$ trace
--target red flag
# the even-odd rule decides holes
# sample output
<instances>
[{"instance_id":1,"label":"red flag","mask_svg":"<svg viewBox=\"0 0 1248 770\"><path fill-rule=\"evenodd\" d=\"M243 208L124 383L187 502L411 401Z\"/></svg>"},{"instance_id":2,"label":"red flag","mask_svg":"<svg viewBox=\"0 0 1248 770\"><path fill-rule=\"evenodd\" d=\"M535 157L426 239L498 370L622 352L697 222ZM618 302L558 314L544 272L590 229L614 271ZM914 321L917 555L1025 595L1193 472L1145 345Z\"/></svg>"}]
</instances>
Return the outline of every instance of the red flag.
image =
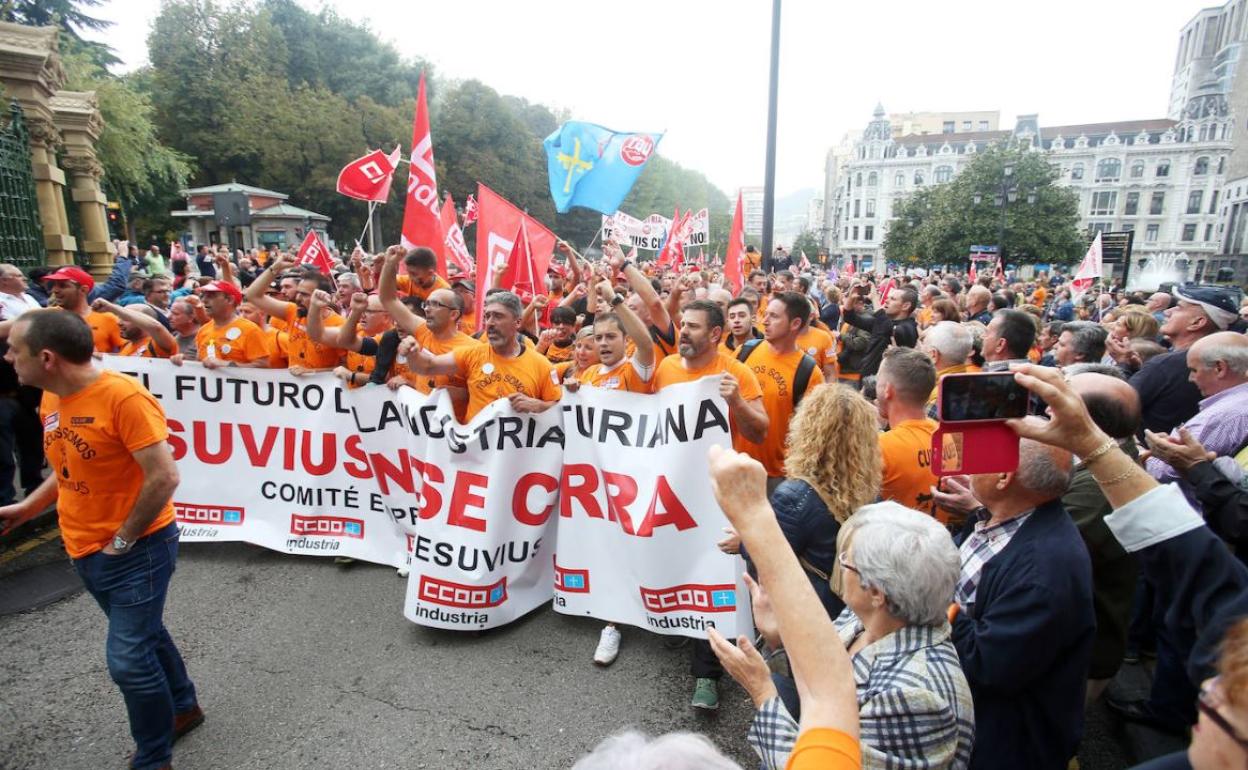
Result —
<instances>
[{"instance_id":1,"label":"red flag","mask_svg":"<svg viewBox=\"0 0 1248 770\"><path fill-rule=\"evenodd\" d=\"M448 192L442 207L440 218L443 230L445 234L444 243L447 258L457 267L459 272L466 275L472 273L473 267L473 261L471 255L467 249L458 220L453 200Z\"/></svg>"},{"instance_id":2,"label":"red flag","mask_svg":"<svg viewBox=\"0 0 1248 770\"><path fill-rule=\"evenodd\" d=\"M507 267L501 276L499 285L517 294L526 304L531 301L536 294L544 291L545 287L542 278L543 274L537 270L526 223L523 219L513 241L513 248L508 256Z\"/></svg>"},{"instance_id":3,"label":"red flag","mask_svg":"<svg viewBox=\"0 0 1248 770\"><path fill-rule=\"evenodd\" d=\"M465 203L462 227L466 228L478 220L479 214L478 204L473 195L469 194Z\"/></svg>"},{"instance_id":4,"label":"red flag","mask_svg":"<svg viewBox=\"0 0 1248 770\"><path fill-rule=\"evenodd\" d=\"M1003 285L1006 283L1006 277L1001 256L999 254L998 257L994 274L994 279Z\"/></svg>"},{"instance_id":5,"label":"red flag","mask_svg":"<svg viewBox=\"0 0 1248 770\"><path fill-rule=\"evenodd\" d=\"M407 192L406 196L401 241L402 246L407 249L422 246L432 249L438 257L437 271L442 277L447 275L444 243L433 151L426 100L425 78L423 71L419 82L415 113Z\"/></svg>"},{"instance_id":6,"label":"red flag","mask_svg":"<svg viewBox=\"0 0 1248 770\"><path fill-rule=\"evenodd\" d=\"M1071 283L1072 297L1076 302L1089 289L1094 285L1096 279L1103 278L1103 250L1101 233L1098 231Z\"/></svg>"},{"instance_id":7,"label":"red flag","mask_svg":"<svg viewBox=\"0 0 1248 770\"><path fill-rule=\"evenodd\" d=\"M690 212L686 212L682 219L678 206L674 212L672 223L663 246L656 258L656 266L677 266L684 263L684 246L683 242L686 228L690 218Z\"/></svg>"},{"instance_id":8,"label":"red flag","mask_svg":"<svg viewBox=\"0 0 1248 770\"><path fill-rule=\"evenodd\" d=\"M493 266L505 260L513 249L516 235L522 222L525 226L537 275L544 276L551 260L557 238L554 233L483 184L478 183L479 217L476 234L476 276L481 285L476 293L477 303L477 317L481 319L485 292L491 284Z\"/></svg>"},{"instance_id":9,"label":"red flag","mask_svg":"<svg viewBox=\"0 0 1248 770\"><path fill-rule=\"evenodd\" d=\"M853 258L851 257L849 262L845 269L844 274L847 276L853 276L856 272L856 267Z\"/></svg>"},{"instance_id":10,"label":"red flag","mask_svg":"<svg viewBox=\"0 0 1248 770\"><path fill-rule=\"evenodd\" d=\"M328 275L332 274L332 263L329 257L329 250L321 240L315 230L310 229L298 250L297 257L299 264L314 264L322 274Z\"/></svg>"},{"instance_id":11,"label":"red flag","mask_svg":"<svg viewBox=\"0 0 1248 770\"><path fill-rule=\"evenodd\" d=\"M394 171L398 162L399 150L397 146L393 155L387 155L380 150L376 150L347 164L339 173L336 186L337 192L351 198L368 201L384 202L388 199Z\"/></svg>"},{"instance_id":12,"label":"red flag","mask_svg":"<svg viewBox=\"0 0 1248 770\"><path fill-rule=\"evenodd\" d=\"M973 285L977 282L977 271L975 266L975 262L972 260L971 266L968 275L969 283Z\"/></svg>"},{"instance_id":13,"label":"red flag","mask_svg":"<svg viewBox=\"0 0 1248 770\"><path fill-rule=\"evenodd\" d=\"M803 271L810 271L812 268L811 264L807 256L804 252L804 249L799 249L800 258L799 269Z\"/></svg>"},{"instance_id":14,"label":"red flag","mask_svg":"<svg viewBox=\"0 0 1248 770\"><path fill-rule=\"evenodd\" d=\"M731 226L724 267L724 277L734 295L738 295L744 285L744 267L745 245L743 219L743 208L742 197L739 191Z\"/></svg>"},{"instance_id":15,"label":"red flag","mask_svg":"<svg viewBox=\"0 0 1248 770\"><path fill-rule=\"evenodd\" d=\"M896 280L893 278L888 278L881 286L879 291L880 299L880 307L884 307L886 304L890 294L896 288L897 284Z\"/></svg>"}]
</instances>

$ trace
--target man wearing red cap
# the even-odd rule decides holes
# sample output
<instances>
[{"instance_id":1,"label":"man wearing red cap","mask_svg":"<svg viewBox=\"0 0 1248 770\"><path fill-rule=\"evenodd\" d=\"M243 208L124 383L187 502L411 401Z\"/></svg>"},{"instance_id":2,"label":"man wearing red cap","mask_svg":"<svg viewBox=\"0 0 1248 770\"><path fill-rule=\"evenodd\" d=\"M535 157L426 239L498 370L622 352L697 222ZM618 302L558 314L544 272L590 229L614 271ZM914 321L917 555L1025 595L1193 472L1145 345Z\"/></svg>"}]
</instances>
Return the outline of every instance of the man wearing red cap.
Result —
<instances>
[{"instance_id":1,"label":"man wearing red cap","mask_svg":"<svg viewBox=\"0 0 1248 770\"><path fill-rule=\"evenodd\" d=\"M268 368L268 352L264 332L254 323L238 315L238 307L242 302L242 293L236 285L227 281L217 280L204 285L201 290L203 307L211 319L200 328L196 338L199 360L206 368L213 369L228 366L259 368ZM175 364L181 364L181 355L172 358Z\"/></svg>"},{"instance_id":2,"label":"man wearing red cap","mask_svg":"<svg viewBox=\"0 0 1248 770\"><path fill-rule=\"evenodd\" d=\"M57 307L67 311L76 313L86 321L91 329L96 351L102 353L113 353L119 350L125 343L117 318L109 313L102 313L92 310L88 301L88 295L94 287L94 279L85 271L75 266L65 266L44 277L43 282L49 286L49 290Z\"/></svg>"}]
</instances>

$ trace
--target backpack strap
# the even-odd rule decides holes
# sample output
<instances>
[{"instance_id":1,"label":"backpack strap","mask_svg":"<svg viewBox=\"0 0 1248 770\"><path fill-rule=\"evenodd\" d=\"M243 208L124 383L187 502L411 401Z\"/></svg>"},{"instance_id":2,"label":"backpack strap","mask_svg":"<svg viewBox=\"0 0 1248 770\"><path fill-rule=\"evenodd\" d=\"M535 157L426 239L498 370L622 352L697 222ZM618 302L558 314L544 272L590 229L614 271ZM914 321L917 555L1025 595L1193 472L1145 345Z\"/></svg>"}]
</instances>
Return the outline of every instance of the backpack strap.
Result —
<instances>
[{"instance_id":1,"label":"backpack strap","mask_svg":"<svg viewBox=\"0 0 1248 770\"><path fill-rule=\"evenodd\" d=\"M745 342L738 351L736 357L739 362L745 363L753 352L761 344L762 340L758 339L750 339Z\"/></svg>"},{"instance_id":2,"label":"backpack strap","mask_svg":"<svg viewBox=\"0 0 1248 770\"><path fill-rule=\"evenodd\" d=\"M817 364L813 357L804 353L795 374L793 393L793 404L795 409L800 403L808 387L812 374L816 368Z\"/></svg>"}]
</instances>

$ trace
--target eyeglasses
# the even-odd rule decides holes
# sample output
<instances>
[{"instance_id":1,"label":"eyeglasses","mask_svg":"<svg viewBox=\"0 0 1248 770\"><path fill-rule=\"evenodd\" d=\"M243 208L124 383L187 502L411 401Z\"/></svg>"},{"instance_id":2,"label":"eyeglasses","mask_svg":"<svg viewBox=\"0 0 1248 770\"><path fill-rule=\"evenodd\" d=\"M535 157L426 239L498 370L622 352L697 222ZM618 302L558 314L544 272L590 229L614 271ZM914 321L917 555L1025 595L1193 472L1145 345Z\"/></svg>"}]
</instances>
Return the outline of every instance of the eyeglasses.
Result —
<instances>
[{"instance_id":1,"label":"eyeglasses","mask_svg":"<svg viewBox=\"0 0 1248 770\"><path fill-rule=\"evenodd\" d=\"M431 308L440 308L448 310L454 310L453 306L433 300L425 300L422 304L423 309L427 311Z\"/></svg>"},{"instance_id":2,"label":"eyeglasses","mask_svg":"<svg viewBox=\"0 0 1248 770\"><path fill-rule=\"evenodd\" d=\"M1239 747L1248 751L1248 738L1241 737L1227 719L1216 710L1225 703L1219 684L1219 677L1215 677L1203 683L1198 696L1197 705L1198 710L1208 718L1229 736Z\"/></svg>"},{"instance_id":3,"label":"eyeglasses","mask_svg":"<svg viewBox=\"0 0 1248 770\"><path fill-rule=\"evenodd\" d=\"M848 563L846 559L846 552L842 552L838 554L838 561L842 568L846 569L855 573L861 578L861 573L858 568Z\"/></svg>"}]
</instances>

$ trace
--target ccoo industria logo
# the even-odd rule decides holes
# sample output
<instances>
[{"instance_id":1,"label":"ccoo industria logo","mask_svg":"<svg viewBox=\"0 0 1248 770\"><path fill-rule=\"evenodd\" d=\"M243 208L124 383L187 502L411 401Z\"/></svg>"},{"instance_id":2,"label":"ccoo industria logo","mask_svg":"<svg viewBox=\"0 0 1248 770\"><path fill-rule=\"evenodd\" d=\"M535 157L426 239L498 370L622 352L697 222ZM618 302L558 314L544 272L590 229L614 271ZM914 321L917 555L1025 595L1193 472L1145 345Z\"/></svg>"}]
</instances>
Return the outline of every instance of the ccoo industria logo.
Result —
<instances>
[{"instance_id":1,"label":"ccoo industria logo","mask_svg":"<svg viewBox=\"0 0 1248 770\"><path fill-rule=\"evenodd\" d=\"M507 580L505 576L495 583L487 586L468 586L432 577L428 575L422 575L419 584L419 599L441 605L460 608L487 608L499 606L507 600Z\"/></svg>"},{"instance_id":2,"label":"ccoo industria logo","mask_svg":"<svg viewBox=\"0 0 1248 770\"><path fill-rule=\"evenodd\" d=\"M238 526L243 524L245 516L245 509L241 507L193 504L174 502L175 520L186 524Z\"/></svg>"},{"instance_id":3,"label":"ccoo industria logo","mask_svg":"<svg viewBox=\"0 0 1248 770\"><path fill-rule=\"evenodd\" d=\"M359 519L330 516L305 516L292 513L290 533L295 535L304 536L340 537L362 539L364 535L364 522Z\"/></svg>"},{"instance_id":4,"label":"ccoo industria logo","mask_svg":"<svg viewBox=\"0 0 1248 770\"><path fill-rule=\"evenodd\" d=\"M709 612L731 612L736 610L736 593L735 586L731 584L683 584L676 586L661 588L639 588L643 603L648 611L658 613L678 611Z\"/></svg>"},{"instance_id":5,"label":"ccoo industria logo","mask_svg":"<svg viewBox=\"0 0 1248 770\"><path fill-rule=\"evenodd\" d=\"M589 570L573 569L562 567L556 562L554 566L554 584L556 590L571 593L589 593L590 589L589 582Z\"/></svg>"}]
</instances>

